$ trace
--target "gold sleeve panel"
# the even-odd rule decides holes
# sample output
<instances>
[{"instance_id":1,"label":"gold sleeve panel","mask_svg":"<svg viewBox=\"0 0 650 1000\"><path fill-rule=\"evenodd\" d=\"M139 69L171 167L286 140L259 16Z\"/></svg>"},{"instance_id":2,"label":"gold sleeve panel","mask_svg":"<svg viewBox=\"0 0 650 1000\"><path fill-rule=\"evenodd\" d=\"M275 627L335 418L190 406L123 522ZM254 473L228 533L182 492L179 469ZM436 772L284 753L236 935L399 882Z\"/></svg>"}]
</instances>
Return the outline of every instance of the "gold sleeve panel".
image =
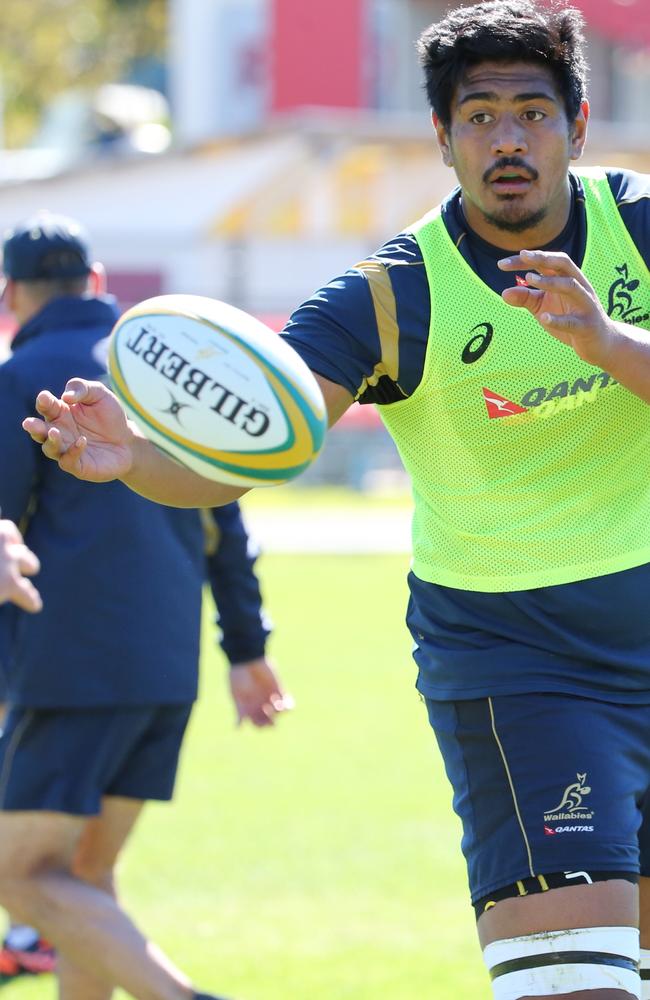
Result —
<instances>
[{"instance_id":1,"label":"gold sleeve panel","mask_svg":"<svg viewBox=\"0 0 650 1000\"><path fill-rule=\"evenodd\" d=\"M206 556L211 556L215 554L219 546L221 535L221 531L210 508L201 508L199 512L204 534L204 551Z\"/></svg>"},{"instance_id":2,"label":"gold sleeve panel","mask_svg":"<svg viewBox=\"0 0 650 1000\"><path fill-rule=\"evenodd\" d=\"M355 398L359 398L369 386L375 386L383 375L397 383L399 370L399 332L396 301L387 266L379 261L370 259L355 265L355 269L361 272L367 278L374 308L380 344L381 357L371 376L363 380Z\"/></svg>"}]
</instances>

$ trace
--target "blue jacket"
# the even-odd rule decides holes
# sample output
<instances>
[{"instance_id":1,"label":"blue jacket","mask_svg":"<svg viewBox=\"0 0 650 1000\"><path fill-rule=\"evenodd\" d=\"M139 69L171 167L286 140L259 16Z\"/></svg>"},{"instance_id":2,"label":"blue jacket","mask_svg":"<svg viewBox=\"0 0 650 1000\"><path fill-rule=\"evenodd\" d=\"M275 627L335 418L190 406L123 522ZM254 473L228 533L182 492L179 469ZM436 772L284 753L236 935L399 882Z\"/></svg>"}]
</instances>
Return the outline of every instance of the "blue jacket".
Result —
<instances>
[{"instance_id":1,"label":"blue jacket","mask_svg":"<svg viewBox=\"0 0 650 1000\"><path fill-rule=\"evenodd\" d=\"M207 575L219 603L223 647L233 663L262 655L269 628L262 616L259 587L253 570L254 559L237 504L209 512L221 542L206 556L204 528L198 511L174 509L149 502L119 483L87 484L62 472L21 429L22 418L34 412L34 396L44 387L59 395L72 375L105 380L106 339L119 313L110 299L64 297L51 301L16 334L12 356L0 368L0 505L2 515L20 523L28 543L42 561L37 584L44 600L44 611L33 617L9 605L0 608L0 655L8 680L8 699L14 704L40 708L187 703L196 697L202 588Z\"/></svg>"}]
</instances>

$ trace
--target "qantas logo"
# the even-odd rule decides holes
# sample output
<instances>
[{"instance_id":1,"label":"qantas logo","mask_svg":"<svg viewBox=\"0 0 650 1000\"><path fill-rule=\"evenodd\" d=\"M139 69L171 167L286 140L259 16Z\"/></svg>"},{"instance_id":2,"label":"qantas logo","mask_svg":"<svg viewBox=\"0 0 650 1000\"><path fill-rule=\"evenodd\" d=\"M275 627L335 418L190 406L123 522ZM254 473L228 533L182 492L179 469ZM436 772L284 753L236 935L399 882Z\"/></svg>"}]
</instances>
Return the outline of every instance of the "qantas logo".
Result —
<instances>
[{"instance_id":1,"label":"qantas logo","mask_svg":"<svg viewBox=\"0 0 650 1000\"><path fill-rule=\"evenodd\" d=\"M580 407L584 404L595 402L602 391L619 384L606 372L595 372L586 379L579 378L572 382L563 381L550 388L538 386L526 391L518 403L484 386L482 391L489 419L518 416L524 419L545 418Z\"/></svg>"},{"instance_id":2,"label":"qantas logo","mask_svg":"<svg viewBox=\"0 0 650 1000\"><path fill-rule=\"evenodd\" d=\"M482 391L485 401L489 418L495 418L511 416L517 414L526 413L527 409L484 387Z\"/></svg>"}]
</instances>

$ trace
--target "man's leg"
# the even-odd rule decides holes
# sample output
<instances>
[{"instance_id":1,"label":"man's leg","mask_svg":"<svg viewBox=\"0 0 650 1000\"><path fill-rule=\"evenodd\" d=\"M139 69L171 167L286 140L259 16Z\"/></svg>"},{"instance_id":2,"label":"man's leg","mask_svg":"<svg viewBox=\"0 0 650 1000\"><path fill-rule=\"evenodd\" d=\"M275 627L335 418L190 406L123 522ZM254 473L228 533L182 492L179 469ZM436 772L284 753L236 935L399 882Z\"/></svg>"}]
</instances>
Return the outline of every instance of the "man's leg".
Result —
<instances>
[{"instance_id":1,"label":"man's leg","mask_svg":"<svg viewBox=\"0 0 650 1000\"><path fill-rule=\"evenodd\" d=\"M625 880L614 879L595 883L557 888L538 894L500 900L480 916L478 923L479 938L492 972L494 993L497 1000L542 1000L550 996L554 1000L638 1000L638 993L616 986L604 985L609 977L619 975L619 969L631 966L633 960L626 950L627 939L632 943L636 938L638 923L638 891L636 886ZM581 968L591 967L602 975L603 985L597 988L579 989ZM542 991L530 994L517 992L517 978L523 974L538 982ZM545 970L553 970L554 990L543 991ZM561 985L561 974L567 978L567 992L557 993L554 986Z\"/></svg>"},{"instance_id":2,"label":"man's leg","mask_svg":"<svg viewBox=\"0 0 650 1000\"><path fill-rule=\"evenodd\" d=\"M641 941L641 970L642 990L641 994L642 1000L650 1000L650 878L641 878L639 886L640 892L640 919Z\"/></svg>"},{"instance_id":3,"label":"man's leg","mask_svg":"<svg viewBox=\"0 0 650 1000\"><path fill-rule=\"evenodd\" d=\"M105 797L102 801L102 811L100 815L87 820L72 858L71 871L77 877L116 899L115 882L115 867L118 856L141 811L143 804L140 800L112 797ZM68 953L59 954L58 971L60 1000L110 1000L113 994L113 985L73 960Z\"/></svg>"},{"instance_id":4,"label":"man's leg","mask_svg":"<svg viewBox=\"0 0 650 1000\"><path fill-rule=\"evenodd\" d=\"M640 997L638 876L639 838L639 796L647 787L650 752L647 739L650 716L649 706L623 706L553 694L530 694L452 703L426 702L454 793L454 805L464 825L463 849L467 858L471 893L479 918L479 932L495 1000L636 1000Z\"/></svg>"},{"instance_id":5,"label":"man's leg","mask_svg":"<svg viewBox=\"0 0 650 1000\"><path fill-rule=\"evenodd\" d=\"M3 846L0 862L0 903L21 921L36 926L78 970L86 971L96 985L109 984L119 985L139 1000L188 1000L195 995L188 979L146 940L108 892L83 881L71 872L87 821L79 817L47 812L14 813L0 812L0 842Z\"/></svg>"}]
</instances>

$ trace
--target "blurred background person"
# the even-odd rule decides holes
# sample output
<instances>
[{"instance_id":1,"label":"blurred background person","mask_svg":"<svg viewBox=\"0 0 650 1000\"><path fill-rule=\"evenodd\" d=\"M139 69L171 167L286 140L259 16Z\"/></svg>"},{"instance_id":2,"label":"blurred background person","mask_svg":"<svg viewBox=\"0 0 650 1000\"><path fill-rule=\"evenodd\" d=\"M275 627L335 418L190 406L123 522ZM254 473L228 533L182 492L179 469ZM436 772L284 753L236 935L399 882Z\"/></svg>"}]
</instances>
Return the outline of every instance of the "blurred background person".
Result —
<instances>
[{"instance_id":1,"label":"blurred background person","mask_svg":"<svg viewBox=\"0 0 650 1000\"><path fill-rule=\"evenodd\" d=\"M115 900L115 864L146 799L171 799L181 742L196 694L202 585L207 574L218 601L224 647L231 661L231 691L239 720L266 727L289 704L264 650L269 628L262 615L254 559L237 505L215 512L179 511L153 504L119 485L103 490L73 481L47 461L23 433L19 425L40 380L59 392L73 372L103 378L107 337L118 315L114 302L103 294L103 269L92 260L84 232L75 221L43 212L13 229L3 247L4 301L19 325L11 357L0 368L0 502L8 514L23 525L26 538L42 563L43 616L32 620L7 605L0 614L3 658L6 665L8 712L0 749L3 779L0 794L0 835L3 847L0 877L19 925L11 930L4 949L5 973L52 970L55 960L62 993L69 1000L105 1000L119 984L136 997L187 998L196 996L186 977L145 941Z\"/></svg>"}]
</instances>

